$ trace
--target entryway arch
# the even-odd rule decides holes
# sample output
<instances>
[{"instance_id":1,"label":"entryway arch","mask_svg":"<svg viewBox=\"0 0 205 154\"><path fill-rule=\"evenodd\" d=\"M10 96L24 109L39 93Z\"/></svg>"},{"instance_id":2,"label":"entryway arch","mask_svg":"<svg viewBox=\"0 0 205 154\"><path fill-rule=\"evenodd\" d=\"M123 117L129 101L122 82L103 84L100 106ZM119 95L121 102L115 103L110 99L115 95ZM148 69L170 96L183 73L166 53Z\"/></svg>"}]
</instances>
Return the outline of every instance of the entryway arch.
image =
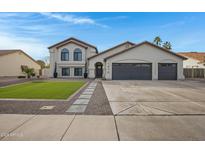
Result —
<instances>
[{"instance_id":1,"label":"entryway arch","mask_svg":"<svg viewBox=\"0 0 205 154\"><path fill-rule=\"evenodd\" d=\"M102 62L98 62L96 63L95 64L95 78L102 78L103 72L103 66Z\"/></svg>"}]
</instances>

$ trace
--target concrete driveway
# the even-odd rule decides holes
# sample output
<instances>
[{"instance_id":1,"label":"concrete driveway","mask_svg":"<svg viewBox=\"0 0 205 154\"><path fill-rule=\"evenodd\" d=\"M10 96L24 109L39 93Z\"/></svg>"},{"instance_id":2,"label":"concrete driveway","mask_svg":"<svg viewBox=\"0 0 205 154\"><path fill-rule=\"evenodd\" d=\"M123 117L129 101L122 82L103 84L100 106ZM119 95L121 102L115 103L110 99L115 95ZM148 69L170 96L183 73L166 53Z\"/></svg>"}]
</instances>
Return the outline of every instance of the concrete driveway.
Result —
<instances>
[{"instance_id":1,"label":"concrete driveway","mask_svg":"<svg viewBox=\"0 0 205 154\"><path fill-rule=\"evenodd\" d=\"M188 115L192 114L196 115L205 114L205 82L199 81L104 81L103 84L105 91L112 109L113 113L116 115Z\"/></svg>"},{"instance_id":2,"label":"concrete driveway","mask_svg":"<svg viewBox=\"0 0 205 154\"><path fill-rule=\"evenodd\" d=\"M110 104L113 112L115 116L117 128L120 140L205 140L205 81L104 81L103 85Z\"/></svg>"}]
</instances>

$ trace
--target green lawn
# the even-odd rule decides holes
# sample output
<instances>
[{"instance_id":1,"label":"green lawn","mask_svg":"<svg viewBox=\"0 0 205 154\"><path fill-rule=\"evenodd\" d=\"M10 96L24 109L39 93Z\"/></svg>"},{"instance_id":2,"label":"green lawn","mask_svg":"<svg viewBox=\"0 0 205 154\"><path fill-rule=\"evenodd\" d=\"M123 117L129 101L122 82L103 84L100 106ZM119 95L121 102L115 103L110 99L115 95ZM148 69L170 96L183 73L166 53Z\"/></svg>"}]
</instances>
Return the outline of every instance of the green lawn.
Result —
<instances>
[{"instance_id":1,"label":"green lawn","mask_svg":"<svg viewBox=\"0 0 205 154\"><path fill-rule=\"evenodd\" d=\"M7 87L4 87L0 88L0 98L12 98L31 99L66 99L75 92L86 83L82 81L64 82L66 81L35 81L37 82L22 83L24 84L15 85Z\"/></svg>"}]
</instances>

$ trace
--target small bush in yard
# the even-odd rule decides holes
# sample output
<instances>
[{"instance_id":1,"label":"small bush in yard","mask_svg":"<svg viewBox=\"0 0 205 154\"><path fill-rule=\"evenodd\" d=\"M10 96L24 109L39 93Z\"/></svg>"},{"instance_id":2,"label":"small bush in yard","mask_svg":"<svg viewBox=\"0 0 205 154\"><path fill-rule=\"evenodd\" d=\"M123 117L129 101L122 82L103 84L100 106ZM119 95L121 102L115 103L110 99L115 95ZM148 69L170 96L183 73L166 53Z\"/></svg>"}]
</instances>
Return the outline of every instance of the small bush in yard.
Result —
<instances>
[{"instance_id":1,"label":"small bush in yard","mask_svg":"<svg viewBox=\"0 0 205 154\"><path fill-rule=\"evenodd\" d=\"M31 68L27 67L29 66L23 65L21 67L22 72L26 74L28 79L29 78L32 76L32 77L35 76L35 73L33 68Z\"/></svg>"}]
</instances>

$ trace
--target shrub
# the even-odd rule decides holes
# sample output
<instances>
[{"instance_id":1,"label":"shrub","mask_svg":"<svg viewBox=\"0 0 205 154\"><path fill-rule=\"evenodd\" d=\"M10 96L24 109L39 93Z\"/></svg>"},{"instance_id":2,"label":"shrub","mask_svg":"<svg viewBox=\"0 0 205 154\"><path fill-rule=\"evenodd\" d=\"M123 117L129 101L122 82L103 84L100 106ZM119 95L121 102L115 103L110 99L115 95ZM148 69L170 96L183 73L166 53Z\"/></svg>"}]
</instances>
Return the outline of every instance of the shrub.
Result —
<instances>
[{"instance_id":1,"label":"shrub","mask_svg":"<svg viewBox=\"0 0 205 154\"><path fill-rule=\"evenodd\" d=\"M23 74L24 72L27 76L27 78L30 78L31 76L35 76L35 73L33 68L29 68L28 66L24 65L22 65L21 67Z\"/></svg>"}]
</instances>

